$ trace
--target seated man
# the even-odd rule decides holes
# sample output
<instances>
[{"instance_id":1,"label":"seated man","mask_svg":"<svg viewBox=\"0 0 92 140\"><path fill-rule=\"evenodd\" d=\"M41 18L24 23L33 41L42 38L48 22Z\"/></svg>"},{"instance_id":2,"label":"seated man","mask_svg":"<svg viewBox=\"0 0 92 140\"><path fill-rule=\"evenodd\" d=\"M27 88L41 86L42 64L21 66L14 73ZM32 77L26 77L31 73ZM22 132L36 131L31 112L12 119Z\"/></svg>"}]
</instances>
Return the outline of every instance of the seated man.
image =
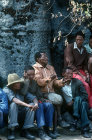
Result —
<instances>
[{"instance_id":1,"label":"seated man","mask_svg":"<svg viewBox=\"0 0 92 140\"><path fill-rule=\"evenodd\" d=\"M31 66L27 66L26 68L25 66L25 71L26 75L29 80L29 82L26 78L25 81L25 86L26 90L24 89L23 89L24 91L28 90L28 92L37 97L37 98L39 102L38 107L39 107L36 111L36 117L37 125L39 129L39 137L43 140L50 140L52 137L53 139L57 137L56 136L50 132L49 128L52 127L53 117L54 108L52 103L48 100L43 98L43 96L38 85L34 79L35 73L35 71L33 67ZM26 83L28 83L28 87L27 85Z\"/></svg>"},{"instance_id":2,"label":"seated man","mask_svg":"<svg viewBox=\"0 0 92 140\"><path fill-rule=\"evenodd\" d=\"M90 108L92 108L92 100L91 95L92 97L92 92L89 91L91 90L89 85L90 81L90 78L88 70L88 55L86 50L83 46L82 43L83 45L84 38L84 34L82 32L78 32L76 35L76 41L74 43L67 46L64 53L64 63L65 67L68 66L72 68L73 70L73 78L77 78L77 79L81 80L84 85L85 88L88 94L88 97Z\"/></svg>"},{"instance_id":3,"label":"seated man","mask_svg":"<svg viewBox=\"0 0 92 140\"><path fill-rule=\"evenodd\" d=\"M73 72L71 68L67 67L63 70L64 82L65 80L65 85L66 86L62 87L63 94L67 104L67 106L71 106L69 107L73 106L73 115L76 121L79 119L81 120L81 131L84 137L86 138L90 138L88 131L89 131L89 124L88 113L87 115L88 111L88 95L81 81L75 78L71 78L73 77Z\"/></svg>"},{"instance_id":4,"label":"seated man","mask_svg":"<svg viewBox=\"0 0 92 140\"><path fill-rule=\"evenodd\" d=\"M5 125L5 118L6 120L7 122L8 114L8 100L6 94L2 91L4 90L0 89L0 128L4 127Z\"/></svg>"},{"instance_id":5,"label":"seated man","mask_svg":"<svg viewBox=\"0 0 92 140\"><path fill-rule=\"evenodd\" d=\"M51 65L48 64L48 59L45 53L43 52L38 52L35 54L35 58L36 64L33 65L33 66L35 70L35 79L40 87L42 94L44 99L49 100L54 104L55 111L54 114L55 112L54 119L54 123L53 123L55 132L56 134L56 128L57 118L56 118L58 114L58 122L61 127L62 125L66 127L70 125L65 123L62 124L63 121L61 119L61 114L60 110L61 110L62 101L63 101L61 96L55 93L54 88L54 86L58 87L62 87L63 86L62 79L60 80L59 81L56 75L56 73L54 69Z\"/></svg>"},{"instance_id":6,"label":"seated man","mask_svg":"<svg viewBox=\"0 0 92 140\"><path fill-rule=\"evenodd\" d=\"M8 136L8 140L14 140L15 138L15 134L14 134L16 126L17 128L19 124L18 123L18 118L23 119L24 117L24 124L23 124L21 136L26 137L28 139L32 139L32 140L36 138L29 133L29 129L35 125L33 125L34 117L34 109L35 111L38 107L38 102L35 96L32 95L27 93L25 96L21 93L21 84L23 81L23 79L20 79L18 75L15 73L11 74L9 74L8 77L8 83L7 87L4 88L4 92L7 94L9 102L9 126L8 124L9 131ZM33 104L29 104L24 101L24 99L26 99L30 100L30 102L34 101L34 106Z\"/></svg>"}]
</instances>

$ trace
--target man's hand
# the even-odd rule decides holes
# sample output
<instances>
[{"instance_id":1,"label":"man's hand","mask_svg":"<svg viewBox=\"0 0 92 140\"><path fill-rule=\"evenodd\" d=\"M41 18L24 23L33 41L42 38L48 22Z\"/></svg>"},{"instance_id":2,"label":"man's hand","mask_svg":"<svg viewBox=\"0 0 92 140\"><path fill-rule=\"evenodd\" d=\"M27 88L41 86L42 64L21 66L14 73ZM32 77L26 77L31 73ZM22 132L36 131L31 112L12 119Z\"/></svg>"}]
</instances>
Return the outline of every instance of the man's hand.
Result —
<instances>
[{"instance_id":1,"label":"man's hand","mask_svg":"<svg viewBox=\"0 0 92 140\"><path fill-rule=\"evenodd\" d=\"M90 79L89 73L87 71L86 75L87 76L85 76L80 73L79 75L83 78L85 82L89 83Z\"/></svg>"},{"instance_id":2,"label":"man's hand","mask_svg":"<svg viewBox=\"0 0 92 140\"><path fill-rule=\"evenodd\" d=\"M53 103L51 101L46 99L45 102Z\"/></svg>"},{"instance_id":3,"label":"man's hand","mask_svg":"<svg viewBox=\"0 0 92 140\"><path fill-rule=\"evenodd\" d=\"M74 101L72 99L72 101L68 103L68 106L72 106Z\"/></svg>"},{"instance_id":4,"label":"man's hand","mask_svg":"<svg viewBox=\"0 0 92 140\"><path fill-rule=\"evenodd\" d=\"M82 78L83 78L85 82L89 83L90 79L89 75L85 76L82 76Z\"/></svg>"},{"instance_id":5,"label":"man's hand","mask_svg":"<svg viewBox=\"0 0 92 140\"><path fill-rule=\"evenodd\" d=\"M32 109L34 105L32 105L28 104L28 106L32 111Z\"/></svg>"},{"instance_id":6,"label":"man's hand","mask_svg":"<svg viewBox=\"0 0 92 140\"><path fill-rule=\"evenodd\" d=\"M61 87L65 86L66 83L63 78L60 80L59 81L59 86Z\"/></svg>"},{"instance_id":7,"label":"man's hand","mask_svg":"<svg viewBox=\"0 0 92 140\"><path fill-rule=\"evenodd\" d=\"M49 83L51 80L51 78L45 78L46 83Z\"/></svg>"},{"instance_id":8,"label":"man's hand","mask_svg":"<svg viewBox=\"0 0 92 140\"><path fill-rule=\"evenodd\" d=\"M82 76L82 77L84 80L85 82L86 80L86 76Z\"/></svg>"},{"instance_id":9,"label":"man's hand","mask_svg":"<svg viewBox=\"0 0 92 140\"><path fill-rule=\"evenodd\" d=\"M29 107L31 111L36 111L34 110L38 109L38 105L36 104L34 105L28 105L28 107Z\"/></svg>"},{"instance_id":10,"label":"man's hand","mask_svg":"<svg viewBox=\"0 0 92 140\"><path fill-rule=\"evenodd\" d=\"M86 82L88 82L89 84L90 80L90 76L88 72L86 75Z\"/></svg>"},{"instance_id":11,"label":"man's hand","mask_svg":"<svg viewBox=\"0 0 92 140\"><path fill-rule=\"evenodd\" d=\"M38 109L38 107L39 109L38 104L35 104L33 108L34 111Z\"/></svg>"}]
</instances>

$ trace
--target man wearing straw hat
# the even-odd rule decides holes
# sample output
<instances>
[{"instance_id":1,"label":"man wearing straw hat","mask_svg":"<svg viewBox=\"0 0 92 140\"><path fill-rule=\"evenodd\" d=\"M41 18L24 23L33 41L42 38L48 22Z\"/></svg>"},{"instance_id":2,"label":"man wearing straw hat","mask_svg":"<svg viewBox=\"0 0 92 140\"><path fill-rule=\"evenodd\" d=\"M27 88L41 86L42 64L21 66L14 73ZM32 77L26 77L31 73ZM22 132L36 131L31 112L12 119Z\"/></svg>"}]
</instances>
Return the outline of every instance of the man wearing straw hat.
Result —
<instances>
[{"instance_id":1,"label":"man wearing straw hat","mask_svg":"<svg viewBox=\"0 0 92 140\"><path fill-rule=\"evenodd\" d=\"M22 89L21 84L24 82L22 78L21 80L18 75L15 73L13 73L8 75L8 85L4 88L4 92L7 94L9 102L9 120L8 125L9 131L8 136L8 140L14 140L15 138L15 134L14 134L16 126L17 128L19 124L18 123L18 118L23 119L24 117L24 122L21 133L21 136L26 137L28 139L34 140L36 138L29 133L29 129L35 125L33 125L34 117L34 112L38 107L38 102L35 96L32 95L28 93L25 95L22 94L21 89ZM31 104L26 103L25 100L29 100Z\"/></svg>"}]
</instances>

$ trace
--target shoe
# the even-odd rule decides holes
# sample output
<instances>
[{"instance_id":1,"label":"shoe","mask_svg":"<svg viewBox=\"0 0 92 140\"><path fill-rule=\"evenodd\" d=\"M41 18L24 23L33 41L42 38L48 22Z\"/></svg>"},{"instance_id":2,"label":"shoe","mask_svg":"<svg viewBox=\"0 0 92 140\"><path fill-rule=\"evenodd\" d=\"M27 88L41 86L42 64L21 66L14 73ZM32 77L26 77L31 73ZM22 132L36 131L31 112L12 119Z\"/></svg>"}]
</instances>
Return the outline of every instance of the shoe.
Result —
<instances>
[{"instance_id":1,"label":"shoe","mask_svg":"<svg viewBox=\"0 0 92 140\"><path fill-rule=\"evenodd\" d=\"M21 137L24 137L31 140L35 140L35 136L31 135L28 130L25 129L25 130L21 132Z\"/></svg>"},{"instance_id":2,"label":"shoe","mask_svg":"<svg viewBox=\"0 0 92 140\"><path fill-rule=\"evenodd\" d=\"M47 135L53 139L56 139L57 138L56 135L49 130L47 133Z\"/></svg>"},{"instance_id":3,"label":"shoe","mask_svg":"<svg viewBox=\"0 0 92 140\"><path fill-rule=\"evenodd\" d=\"M43 129L39 129L39 138L42 140L51 140L52 138L47 135Z\"/></svg>"},{"instance_id":4,"label":"shoe","mask_svg":"<svg viewBox=\"0 0 92 140\"><path fill-rule=\"evenodd\" d=\"M89 125L85 126L87 127L82 128L81 133L83 137L87 138L91 138L91 136L89 134Z\"/></svg>"},{"instance_id":5,"label":"shoe","mask_svg":"<svg viewBox=\"0 0 92 140\"><path fill-rule=\"evenodd\" d=\"M51 132L49 129L50 128L45 126L44 129L46 134L53 139L56 139L56 136L52 133Z\"/></svg>"},{"instance_id":6,"label":"shoe","mask_svg":"<svg viewBox=\"0 0 92 140\"><path fill-rule=\"evenodd\" d=\"M8 140L14 140L15 138L15 130L13 130L9 129L8 132Z\"/></svg>"},{"instance_id":7,"label":"shoe","mask_svg":"<svg viewBox=\"0 0 92 140\"><path fill-rule=\"evenodd\" d=\"M92 132L92 123L90 121L89 128L89 132Z\"/></svg>"},{"instance_id":8,"label":"shoe","mask_svg":"<svg viewBox=\"0 0 92 140\"><path fill-rule=\"evenodd\" d=\"M70 127L70 124L63 120L60 122L58 122L58 125L64 128L66 128Z\"/></svg>"},{"instance_id":9,"label":"shoe","mask_svg":"<svg viewBox=\"0 0 92 140\"><path fill-rule=\"evenodd\" d=\"M79 131L81 128L81 122L82 121L78 120L74 122L76 122L76 127Z\"/></svg>"},{"instance_id":10,"label":"shoe","mask_svg":"<svg viewBox=\"0 0 92 140\"><path fill-rule=\"evenodd\" d=\"M75 125L71 125L69 130L72 132L75 132L76 130L76 126Z\"/></svg>"},{"instance_id":11,"label":"shoe","mask_svg":"<svg viewBox=\"0 0 92 140\"><path fill-rule=\"evenodd\" d=\"M87 131L83 132L82 131L82 136L85 138L91 138L91 137Z\"/></svg>"},{"instance_id":12,"label":"shoe","mask_svg":"<svg viewBox=\"0 0 92 140\"><path fill-rule=\"evenodd\" d=\"M56 137L60 137L60 134L55 130L54 129L53 133Z\"/></svg>"}]
</instances>

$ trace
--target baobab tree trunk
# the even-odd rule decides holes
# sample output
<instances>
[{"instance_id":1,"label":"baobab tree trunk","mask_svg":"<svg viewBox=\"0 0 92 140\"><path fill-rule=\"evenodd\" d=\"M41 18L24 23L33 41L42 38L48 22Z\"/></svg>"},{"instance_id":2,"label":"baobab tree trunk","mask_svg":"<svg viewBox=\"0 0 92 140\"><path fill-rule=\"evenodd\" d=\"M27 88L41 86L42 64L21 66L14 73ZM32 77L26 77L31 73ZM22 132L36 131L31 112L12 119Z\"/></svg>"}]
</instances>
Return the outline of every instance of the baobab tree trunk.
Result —
<instances>
[{"instance_id":1,"label":"baobab tree trunk","mask_svg":"<svg viewBox=\"0 0 92 140\"><path fill-rule=\"evenodd\" d=\"M50 38L51 27L50 24L50 17L49 12L47 13L44 12L46 8L46 5L45 5L39 1L33 0L0 0L0 60L0 76L6 79L8 74L12 72L15 72L21 76L22 76L24 69L25 65L35 63L34 56L35 53L40 50L47 52L47 53L49 57L49 62L50 60L50 54L48 46Z\"/></svg>"}]
</instances>

